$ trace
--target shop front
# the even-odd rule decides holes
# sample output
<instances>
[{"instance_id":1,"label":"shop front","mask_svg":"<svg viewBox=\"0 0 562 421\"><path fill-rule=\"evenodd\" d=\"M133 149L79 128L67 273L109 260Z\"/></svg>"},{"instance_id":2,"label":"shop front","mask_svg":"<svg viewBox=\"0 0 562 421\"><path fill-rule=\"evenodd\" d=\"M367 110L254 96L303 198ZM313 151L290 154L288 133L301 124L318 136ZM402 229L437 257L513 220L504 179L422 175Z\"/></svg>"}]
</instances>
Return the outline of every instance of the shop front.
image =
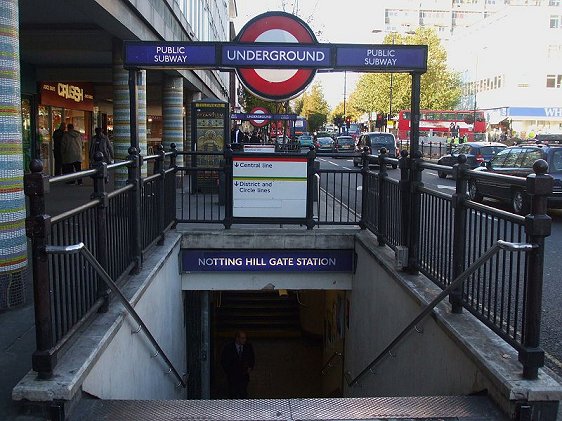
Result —
<instances>
[{"instance_id":1,"label":"shop front","mask_svg":"<svg viewBox=\"0 0 562 421\"><path fill-rule=\"evenodd\" d=\"M82 164L83 169L88 167L89 163L88 150L93 131L93 113L94 109L93 84L81 82L39 82L39 95L40 99L37 114L38 144L36 148L36 153L43 162L45 174L55 175L53 133L62 123L66 129L67 124L73 124L75 129L81 133L83 141Z\"/></svg>"}]
</instances>

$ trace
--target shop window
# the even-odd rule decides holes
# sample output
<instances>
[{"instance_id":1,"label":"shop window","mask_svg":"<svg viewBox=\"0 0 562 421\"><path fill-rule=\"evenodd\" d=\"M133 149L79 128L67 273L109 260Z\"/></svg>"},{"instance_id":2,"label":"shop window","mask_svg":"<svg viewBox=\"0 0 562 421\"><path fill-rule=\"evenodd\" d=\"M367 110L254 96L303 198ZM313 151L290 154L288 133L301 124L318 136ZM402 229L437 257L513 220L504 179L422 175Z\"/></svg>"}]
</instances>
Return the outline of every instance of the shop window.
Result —
<instances>
[{"instance_id":1,"label":"shop window","mask_svg":"<svg viewBox=\"0 0 562 421\"><path fill-rule=\"evenodd\" d=\"M560 22L561 24L561 16L555 15L551 15L550 18L550 28L552 29L556 29L561 27Z\"/></svg>"}]
</instances>

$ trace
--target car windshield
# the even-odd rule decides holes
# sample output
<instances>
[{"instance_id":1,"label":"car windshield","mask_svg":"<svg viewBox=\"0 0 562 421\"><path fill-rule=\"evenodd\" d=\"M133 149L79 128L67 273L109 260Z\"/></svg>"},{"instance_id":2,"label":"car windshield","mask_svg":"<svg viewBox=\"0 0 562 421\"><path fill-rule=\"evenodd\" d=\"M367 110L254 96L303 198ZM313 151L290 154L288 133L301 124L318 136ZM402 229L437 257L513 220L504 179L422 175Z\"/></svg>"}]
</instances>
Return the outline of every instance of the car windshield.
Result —
<instances>
[{"instance_id":1,"label":"car windshield","mask_svg":"<svg viewBox=\"0 0 562 421\"><path fill-rule=\"evenodd\" d=\"M354 141L352 137L341 137L337 139L338 143L343 145L344 144L348 145L349 144L354 144Z\"/></svg>"},{"instance_id":2,"label":"car windshield","mask_svg":"<svg viewBox=\"0 0 562 421\"><path fill-rule=\"evenodd\" d=\"M492 156L497 154L504 149L505 149L505 146L486 146L480 148L480 153L483 155L488 156Z\"/></svg>"},{"instance_id":3,"label":"car windshield","mask_svg":"<svg viewBox=\"0 0 562 421\"><path fill-rule=\"evenodd\" d=\"M390 134L386 134L382 133L380 134L374 134L370 135L371 143L373 145L383 145L385 146L389 144L393 144L394 142L394 137Z\"/></svg>"},{"instance_id":4,"label":"car windshield","mask_svg":"<svg viewBox=\"0 0 562 421\"><path fill-rule=\"evenodd\" d=\"M324 138L318 138L318 143L322 145L325 145L333 143L333 140L331 138L327 137L322 137Z\"/></svg>"},{"instance_id":5,"label":"car windshield","mask_svg":"<svg viewBox=\"0 0 562 421\"><path fill-rule=\"evenodd\" d=\"M299 138L299 140L309 140L313 138L309 135L301 135Z\"/></svg>"}]
</instances>

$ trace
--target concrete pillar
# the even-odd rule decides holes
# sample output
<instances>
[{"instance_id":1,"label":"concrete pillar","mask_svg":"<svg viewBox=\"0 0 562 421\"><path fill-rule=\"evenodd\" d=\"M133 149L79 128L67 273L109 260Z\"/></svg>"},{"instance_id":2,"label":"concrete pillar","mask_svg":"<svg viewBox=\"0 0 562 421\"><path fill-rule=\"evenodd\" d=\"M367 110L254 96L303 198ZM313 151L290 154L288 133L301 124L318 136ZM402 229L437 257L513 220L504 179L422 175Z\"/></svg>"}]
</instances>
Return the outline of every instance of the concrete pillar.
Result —
<instances>
[{"instance_id":1,"label":"concrete pillar","mask_svg":"<svg viewBox=\"0 0 562 421\"><path fill-rule=\"evenodd\" d=\"M186 109L185 122L186 132L184 144L184 150L191 151L191 146L192 142L191 135L191 103L194 101L198 101L202 99L202 94L199 92L189 92L186 97Z\"/></svg>"},{"instance_id":2,"label":"concrete pillar","mask_svg":"<svg viewBox=\"0 0 562 421\"><path fill-rule=\"evenodd\" d=\"M147 78L146 70L140 70L140 82L138 88L137 120L140 151L141 156L147 156L147 88L146 84ZM147 162L141 168L141 175L143 178L147 176Z\"/></svg>"},{"instance_id":3,"label":"concrete pillar","mask_svg":"<svg viewBox=\"0 0 562 421\"><path fill-rule=\"evenodd\" d=\"M114 38L113 45L113 144L115 160L125 160L128 155L128 149L130 145L130 100L128 82L129 73L123 68L122 47L122 41ZM127 168L119 168L115 174L115 187L123 187L126 183L128 177Z\"/></svg>"},{"instance_id":4,"label":"concrete pillar","mask_svg":"<svg viewBox=\"0 0 562 421\"><path fill-rule=\"evenodd\" d=\"M180 152L184 150L183 145L184 130L183 109L183 78L168 76L164 78L163 86L162 105L163 124L162 143L166 152L170 150L170 144L175 143L177 147L177 151ZM183 155L177 155L177 166L183 166Z\"/></svg>"},{"instance_id":5,"label":"concrete pillar","mask_svg":"<svg viewBox=\"0 0 562 421\"><path fill-rule=\"evenodd\" d=\"M0 219L0 310L15 305L22 304L25 300L24 282L27 257L25 226L26 209L23 188L23 162L21 108L19 40L19 23L18 0L5 0L0 3L0 43L3 54L0 63Z\"/></svg>"}]
</instances>

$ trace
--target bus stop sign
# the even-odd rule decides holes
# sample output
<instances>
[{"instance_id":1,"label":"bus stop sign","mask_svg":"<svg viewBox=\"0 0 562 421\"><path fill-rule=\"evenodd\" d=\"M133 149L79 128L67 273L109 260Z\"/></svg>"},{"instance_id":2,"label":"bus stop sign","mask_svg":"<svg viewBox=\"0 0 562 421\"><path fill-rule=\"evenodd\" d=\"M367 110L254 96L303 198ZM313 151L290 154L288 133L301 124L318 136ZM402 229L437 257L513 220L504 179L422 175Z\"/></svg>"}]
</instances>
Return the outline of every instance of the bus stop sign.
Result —
<instances>
[{"instance_id":1,"label":"bus stop sign","mask_svg":"<svg viewBox=\"0 0 562 421\"><path fill-rule=\"evenodd\" d=\"M316 69L309 68L289 69L265 69L241 68L235 69L240 80L247 89L257 96L267 100L284 101L298 96L312 81L316 73ZM284 43L317 44L317 39L308 25L296 16L283 12L276 11L259 15L248 22L240 31L236 39L238 43ZM286 54L298 54L293 51Z\"/></svg>"}]
</instances>

